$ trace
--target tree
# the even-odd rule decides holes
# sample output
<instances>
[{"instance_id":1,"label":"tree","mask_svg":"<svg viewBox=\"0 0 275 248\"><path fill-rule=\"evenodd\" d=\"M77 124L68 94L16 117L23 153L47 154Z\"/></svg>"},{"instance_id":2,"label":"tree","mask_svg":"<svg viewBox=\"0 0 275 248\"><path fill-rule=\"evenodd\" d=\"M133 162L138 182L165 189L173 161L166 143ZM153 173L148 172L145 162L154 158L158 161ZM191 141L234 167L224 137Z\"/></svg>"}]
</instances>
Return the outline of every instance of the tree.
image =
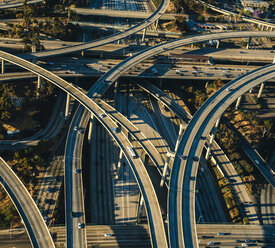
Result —
<instances>
[{"instance_id":1,"label":"tree","mask_svg":"<svg viewBox=\"0 0 275 248\"><path fill-rule=\"evenodd\" d=\"M201 14L198 18L198 21L204 23L205 21L205 17L202 15Z\"/></svg>"}]
</instances>

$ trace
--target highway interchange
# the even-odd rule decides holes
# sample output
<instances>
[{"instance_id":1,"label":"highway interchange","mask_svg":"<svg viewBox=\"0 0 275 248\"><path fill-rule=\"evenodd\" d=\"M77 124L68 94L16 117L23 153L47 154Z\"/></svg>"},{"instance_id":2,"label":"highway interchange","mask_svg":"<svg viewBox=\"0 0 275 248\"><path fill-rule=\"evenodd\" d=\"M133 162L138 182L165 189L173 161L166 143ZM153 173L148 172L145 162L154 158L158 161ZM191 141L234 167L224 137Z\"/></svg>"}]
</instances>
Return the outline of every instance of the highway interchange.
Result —
<instances>
[{"instance_id":1,"label":"highway interchange","mask_svg":"<svg viewBox=\"0 0 275 248\"><path fill-rule=\"evenodd\" d=\"M65 170L67 243L67 247L87 247L87 242L83 198L83 189L81 173L76 173L77 169L82 170L80 161L84 134L81 130L85 130L92 114L105 128L113 138L123 152L134 173L145 203L151 239L152 247L169 247L165 232L163 220L153 185L141 159L137 156L133 157L126 148L134 145L130 143L129 136L133 136L138 141L140 146L147 152L161 174L160 168L164 162L152 144L144 141L144 134L126 118L105 102L100 99L110 86L114 84L117 79L130 69L146 59L169 50L185 45L216 39L260 37L274 37L274 32L234 32L200 35L169 42L153 47L137 53L116 65L102 76L92 87L86 95L76 87L51 72L23 59L40 58L59 55L83 50L112 42L120 39L145 28L157 20L167 8L168 2L164 0L154 14L140 24L124 32L99 41L58 49L51 51L33 53L28 55L20 55L20 58L4 52L0 52L0 57L4 60L26 69L54 84L80 102L83 107L79 107L73 118L67 140L65 158ZM170 247L198 247L199 243L197 238L194 212L196 172L198 167L193 165L198 163L205 139L195 138L200 136L207 137L218 116L210 110L206 112L213 114L205 121L200 121L198 112L190 122L178 147L172 169L169 187L169 203L168 228ZM261 68L240 76L219 91L206 102L204 108L209 102L212 109L216 108L213 102L217 103L217 108L220 116L228 105L234 101L242 94L258 84L274 77L274 65ZM172 106L167 104L178 116L188 122L190 117L177 105ZM51 247L53 241L49 236L44 239L51 244L36 244L34 239L31 239L34 247ZM123 132L112 129L119 124L127 131L128 137ZM200 130L200 122L207 126L197 135L194 130ZM40 222L45 226L42 216L37 212L36 216L40 216ZM163 100L159 93L153 95L158 99ZM74 213L82 213L78 218L74 218ZM192 137L188 141L188 133L192 133ZM219 93L223 98L218 102ZM79 228L79 223L84 223L83 227ZM193 148L192 155L188 149ZM133 147L138 150L138 145ZM273 182L274 176L269 181ZM35 233L40 231L31 230ZM184 215L182 212L184 204ZM89 111L84 111L84 107ZM186 168L186 172L181 168ZM218 109L221 104L222 108ZM188 178L192 178L191 182Z\"/></svg>"}]
</instances>

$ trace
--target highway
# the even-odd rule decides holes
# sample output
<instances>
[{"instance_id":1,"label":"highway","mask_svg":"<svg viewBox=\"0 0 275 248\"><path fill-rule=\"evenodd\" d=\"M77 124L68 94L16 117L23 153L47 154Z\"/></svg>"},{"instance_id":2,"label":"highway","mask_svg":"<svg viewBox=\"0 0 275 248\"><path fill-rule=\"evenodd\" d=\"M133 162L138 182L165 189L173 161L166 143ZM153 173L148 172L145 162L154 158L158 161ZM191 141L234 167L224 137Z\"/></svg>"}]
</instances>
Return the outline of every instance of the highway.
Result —
<instances>
[{"instance_id":1,"label":"highway","mask_svg":"<svg viewBox=\"0 0 275 248\"><path fill-rule=\"evenodd\" d=\"M86 111L84 112L83 107L78 107L73 119L67 141L66 150L65 177L67 181L76 180L81 174L81 167L80 163L81 159L83 138L84 130L88 123L90 116ZM85 213L83 203L83 199L78 199L84 192L77 192L82 189L82 186L74 183L66 183L67 223L68 233L73 233L73 235L68 235L71 240L67 241L70 248L70 244L74 244L73 247L82 245L80 236L84 235L85 227L80 229L78 227L78 223L85 223L85 219L83 219L83 213ZM104 112L104 118L109 116L118 124L133 136L147 153L158 169L160 174L162 173L162 169L164 162L160 154L152 144L137 127L136 127L125 117L104 101L100 100L98 104ZM75 218L71 217L71 211L79 214ZM80 171L80 173L75 173L77 167ZM71 189L72 185L76 189ZM108 126L112 126L115 124L111 124ZM76 126L78 130L74 130ZM73 210L68 206L72 206Z\"/></svg>"},{"instance_id":2,"label":"highway","mask_svg":"<svg viewBox=\"0 0 275 248\"><path fill-rule=\"evenodd\" d=\"M139 62L153 55L161 53L163 50L160 49L172 49L172 48L187 44L190 44L207 40L216 39L218 35L219 39L239 37L248 37L252 36L261 37L263 36L272 37L274 36L274 32L228 32L230 33L225 33L205 35L182 39L157 46L135 55L116 66L108 73L101 78L95 85L95 92L98 93L101 88L101 92L107 89L113 82L113 81L119 77L122 72L127 70L134 65ZM60 86L67 92L72 91L72 86L65 83L65 81L57 77L43 69L39 67L25 61L3 52L0 52L0 56L4 59L14 63L22 67L32 71L44 77L51 82ZM71 93L74 98L78 99L83 98L82 104L88 107L88 104L84 102L89 100L77 91L78 92ZM100 94L95 94L96 97L100 97ZM98 88L100 82L99 90Z\"/></svg>"},{"instance_id":3,"label":"highway","mask_svg":"<svg viewBox=\"0 0 275 248\"><path fill-rule=\"evenodd\" d=\"M223 87L211 96L195 114L187 127L181 139L174 162L171 176L169 192L169 225L170 245L173 247L198 247L197 232L195 222L195 214L194 210L195 198L195 186L199 159L205 142L205 138L209 133L214 124L226 108L240 96L251 88L275 76L274 64L272 64L253 71L237 79L232 81Z\"/></svg>"},{"instance_id":4,"label":"highway","mask_svg":"<svg viewBox=\"0 0 275 248\"><path fill-rule=\"evenodd\" d=\"M164 231L164 227L160 210L158 205L158 201L152 184L148 174L140 158L132 158L126 147L131 145L127 138L120 132L115 134L111 127L115 125L111 119L107 116L104 118L100 117L100 114L104 114L104 111L93 101L87 96L75 87L64 80L44 69L32 63L10 54L0 51L0 57L10 62L26 69L44 78L57 86L69 94L89 110L95 116L114 138L123 151L125 156L133 170L143 196L145 201L146 209L151 232L152 246L154 247L158 244L163 246L167 246L166 236ZM71 183L71 181L65 176L67 179L67 183Z\"/></svg>"},{"instance_id":5,"label":"highway","mask_svg":"<svg viewBox=\"0 0 275 248\"><path fill-rule=\"evenodd\" d=\"M66 226L67 247L87 247L86 228L85 214L84 199L82 177L82 149L84 137L84 131L88 121L78 123L78 118L73 118L68 132L65 153L65 204L66 212L65 216ZM91 114L87 111L84 112L88 116Z\"/></svg>"},{"instance_id":6,"label":"highway","mask_svg":"<svg viewBox=\"0 0 275 248\"><path fill-rule=\"evenodd\" d=\"M88 49L104 45L124 38L139 31L144 29L151 25L156 21L163 15L167 8L169 4L169 0L162 0L160 4L160 5L155 12L150 15L150 17L131 28L130 28L124 32L122 32L91 42L84 43L84 44L67 47L62 48L60 49L56 49L48 51L45 51L28 54L22 54L21 57L26 59L30 59L54 56L71 53Z\"/></svg>"},{"instance_id":7,"label":"highway","mask_svg":"<svg viewBox=\"0 0 275 248\"><path fill-rule=\"evenodd\" d=\"M205 248L206 247L218 247L223 248L242 247L241 244L250 239L256 241L252 247L274 247L274 237L271 236L274 232L274 226L270 225L248 225L222 224L197 224L198 236L200 243L199 247ZM150 244L148 225L94 225L90 226L87 226L88 247L105 247L114 248L129 247L129 243L133 247L147 248L151 247ZM0 241L3 247L26 248L31 247L27 236L22 229L0 230ZM66 236L64 226L56 226L50 228L50 232L56 235L55 243L56 247L64 248ZM213 246L208 246L206 243L210 241L218 243ZM112 235L111 237L105 237L106 232ZM227 235L218 235L219 231L224 233ZM13 236L9 236L11 232Z\"/></svg>"},{"instance_id":8,"label":"highway","mask_svg":"<svg viewBox=\"0 0 275 248\"><path fill-rule=\"evenodd\" d=\"M21 1L12 1L14 2L10 1L12 2L0 4L0 9L4 10L3 9L15 8L23 6L23 2ZM27 3L25 4L33 4L43 2L43 0L30 0L25 2Z\"/></svg>"},{"instance_id":9,"label":"highway","mask_svg":"<svg viewBox=\"0 0 275 248\"><path fill-rule=\"evenodd\" d=\"M55 106L50 118L45 128L34 135L28 138L23 139L19 140L0 140L0 149L20 149L27 148L31 146L36 146L42 140L48 140L56 136L60 131L63 126L65 121L64 118L65 98L65 94L62 94L57 98Z\"/></svg>"},{"instance_id":10,"label":"highway","mask_svg":"<svg viewBox=\"0 0 275 248\"><path fill-rule=\"evenodd\" d=\"M111 10L94 9L82 8L81 8L70 8L78 14L83 15L102 16L110 17L115 18L128 18L139 19L147 19L151 14L150 12L132 11ZM172 14L164 13L160 18L160 20L171 21L171 20L175 20L177 15L176 14ZM180 15L186 17L188 20L188 15Z\"/></svg>"},{"instance_id":11,"label":"highway","mask_svg":"<svg viewBox=\"0 0 275 248\"><path fill-rule=\"evenodd\" d=\"M8 194L13 202L18 212L22 219L32 244L33 248L51 248L55 247L52 238L46 225L36 205L28 191L13 171L5 161L0 157L0 181L5 190Z\"/></svg>"}]
</instances>

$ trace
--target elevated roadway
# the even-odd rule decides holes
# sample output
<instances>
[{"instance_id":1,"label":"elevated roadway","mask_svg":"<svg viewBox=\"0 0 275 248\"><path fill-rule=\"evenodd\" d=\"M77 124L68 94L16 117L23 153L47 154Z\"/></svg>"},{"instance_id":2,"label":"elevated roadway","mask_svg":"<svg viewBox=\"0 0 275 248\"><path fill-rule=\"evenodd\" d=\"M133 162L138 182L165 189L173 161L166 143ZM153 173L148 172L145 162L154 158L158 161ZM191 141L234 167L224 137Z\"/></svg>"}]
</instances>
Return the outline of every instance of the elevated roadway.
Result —
<instances>
[{"instance_id":1,"label":"elevated roadway","mask_svg":"<svg viewBox=\"0 0 275 248\"><path fill-rule=\"evenodd\" d=\"M170 245L173 247L199 247L195 219L195 188L198 165L202 150L207 136L215 123L228 106L234 102L238 97L257 85L275 76L275 65L272 64L253 71L242 76L237 79L232 81L223 87L210 97L196 113L188 125L180 142L174 161L170 183L169 194L169 221ZM274 176L265 175L269 182L274 184Z\"/></svg>"},{"instance_id":2,"label":"elevated roadway","mask_svg":"<svg viewBox=\"0 0 275 248\"><path fill-rule=\"evenodd\" d=\"M23 1L16 1L12 2L11 0L11 2L0 4L0 9L4 9L15 8L23 6ZM45 1L43 0L30 0L25 3L27 4L34 4L39 3Z\"/></svg>"},{"instance_id":3,"label":"elevated roadway","mask_svg":"<svg viewBox=\"0 0 275 248\"><path fill-rule=\"evenodd\" d=\"M102 16L117 18L137 19L146 19L152 14L149 12L129 11L110 10L81 8L70 8L78 14L83 15ZM160 18L160 20L170 21L176 19L176 16L182 16L188 19L189 15L182 15L172 14L164 13Z\"/></svg>"},{"instance_id":4,"label":"elevated roadway","mask_svg":"<svg viewBox=\"0 0 275 248\"><path fill-rule=\"evenodd\" d=\"M25 227L27 231L29 237L34 248L55 248L52 238L44 221L36 205L31 196L21 181L16 175L5 161L0 157L0 182L10 197L23 221Z\"/></svg>"},{"instance_id":5,"label":"elevated roadway","mask_svg":"<svg viewBox=\"0 0 275 248\"><path fill-rule=\"evenodd\" d=\"M80 45L77 45L49 51L38 52L29 54L22 54L21 57L27 59L36 59L44 57L54 56L71 53L88 49L100 46L111 43L118 40L122 39L130 35L137 33L137 32L146 28L151 25L156 21L163 15L166 10L168 6L170 1L168 0L162 0L160 4L160 5L155 12L150 15L147 19L141 22L135 26L126 30L125 32L121 32L92 42L88 42Z\"/></svg>"},{"instance_id":6,"label":"elevated roadway","mask_svg":"<svg viewBox=\"0 0 275 248\"><path fill-rule=\"evenodd\" d=\"M0 57L11 63L15 64L32 72L44 78L48 81L54 84L69 94L78 101L94 115L108 131L115 140L122 150L134 173L145 201L146 208L150 229L152 245L154 247L166 247L167 245L166 236L162 219L162 217L158 202L152 183L142 162L139 157L133 158L131 156L126 148L131 145L131 144L122 132L116 133L110 128L116 125L107 115L104 119L100 115L105 113L95 102L71 84L48 71L32 63L10 54L0 51ZM68 184L71 185L71 177L66 177L66 173L65 176Z\"/></svg>"},{"instance_id":7,"label":"elevated roadway","mask_svg":"<svg viewBox=\"0 0 275 248\"><path fill-rule=\"evenodd\" d=\"M52 115L45 128L34 135L28 138L19 140L0 140L0 149L21 149L26 148L32 146L36 146L42 140L48 140L56 136L60 131L63 126L65 120L64 119L64 112L63 114L65 107L65 97L64 93L63 96L59 96L56 102Z\"/></svg>"},{"instance_id":8,"label":"elevated roadway","mask_svg":"<svg viewBox=\"0 0 275 248\"><path fill-rule=\"evenodd\" d=\"M196 43L219 38L220 39L247 37L275 37L275 32L248 32L233 32L214 34L210 34L191 37L178 40L159 45L139 53L124 61L120 64L116 66L112 69L106 74L97 81L93 88L93 97L101 97L102 93L106 91L113 83L122 73L145 59L157 54L162 53L163 51L175 48L179 46ZM70 94L77 99L83 99L82 104L92 111L92 105L90 106L91 102L88 97L84 96L84 94L74 89L72 85L67 84L64 80L61 79L49 72L31 63L6 53L0 51L0 57L12 63L16 64L41 76L60 87L65 91ZM172 235L177 235L177 232ZM99 115L96 117L100 119ZM169 225L172 229L174 228L170 225ZM170 236L172 233L170 229ZM175 189L172 187L173 191ZM147 204L148 207L148 201Z\"/></svg>"}]
</instances>

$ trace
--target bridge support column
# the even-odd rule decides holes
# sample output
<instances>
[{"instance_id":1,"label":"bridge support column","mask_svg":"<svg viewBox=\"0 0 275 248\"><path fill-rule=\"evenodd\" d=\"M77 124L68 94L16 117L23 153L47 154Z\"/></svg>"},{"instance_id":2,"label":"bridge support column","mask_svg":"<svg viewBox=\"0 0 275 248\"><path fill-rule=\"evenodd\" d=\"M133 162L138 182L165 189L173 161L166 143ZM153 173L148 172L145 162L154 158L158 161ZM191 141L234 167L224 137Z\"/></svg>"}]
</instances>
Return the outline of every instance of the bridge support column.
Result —
<instances>
[{"instance_id":1,"label":"bridge support column","mask_svg":"<svg viewBox=\"0 0 275 248\"><path fill-rule=\"evenodd\" d=\"M67 96L65 110L65 120L67 120L69 116L69 110L70 100L70 96L67 92Z\"/></svg>"},{"instance_id":2,"label":"bridge support column","mask_svg":"<svg viewBox=\"0 0 275 248\"><path fill-rule=\"evenodd\" d=\"M147 28L144 28L141 42L143 43L145 39L146 31Z\"/></svg>"},{"instance_id":3,"label":"bridge support column","mask_svg":"<svg viewBox=\"0 0 275 248\"><path fill-rule=\"evenodd\" d=\"M182 136L183 130L183 126L184 125L180 124L179 134L178 135L175 147L175 153L177 151L181 136Z\"/></svg>"},{"instance_id":4,"label":"bridge support column","mask_svg":"<svg viewBox=\"0 0 275 248\"><path fill-rule=\"evenodd\" d=\"M38 76L37 85L37 96L38 98L40 94L41 82L41 78L42 77Z\"/></svg>"},{"instance_id":5,"label":"bridge support column","mask_svg":"<svg viewBox=\"0 0 275 248\"><path fill-rule=\"evenodd\" d=\"M162 188L165 182L166 178L167 171L169 162L170 160L170 155L168 151L167 154L167 155L165 163L163 170L162 176L160 184L161 189Z\"/></svg>"},{"instance_id":6,"label":"bridge support column","mask_svg":"<svg viewBox=\"0 0 275 248\"><path fill-rule=\"evenodd\" d=\"M275 55L272 63L275 64Z\"/></svg>"},{"instance_id":7,"label":"bridge support column","mask_svg":"<svg viewBox=\"0 0 275 248\"><path fill-rule=\"evenodd\" d=\"M91 116L89 122L88 138L88 142L91 143L92 129L93 119L93 115L91 112Z\"/></svg>"},{"instance_id":8,"label":"bridge support column","mask_svg":"<svg viewBox=\"0 0 275 248\"><path fill-rule=\"evenodd\" d=\"M237 100L235 107L236 111L238 109L240 104L241 100L242 97L240 96Z\"/></svg>"},{"instance_id":9,"label":"bridge support column","mask_svg":"<svg viewBox=\"0 0 275 248\"><path fill-rule=\"evenodd\" d=\"M211 149L215 136L216 135L220 120L220 117L216 122L214 127L213 128L211 132L212 132L209 142L209 143L205 157L206 160L208 160L211 152Z\"/></svg>"},{"instance_id":10,"label":"bridge support column","mask_svg":"<svg viewBox=\"0 0 275 248\"><path fill-rule=\"evenodd\" d=\"M264 87L264 83L261 83L257 97L258 98L260 98Z\"/></svg>"},{"instance_id":11,"label":"bridge support column","mask_svg":"<svg viewBox=\"0 0 275 248\"><path fill-rule=\"evenodd\" d=\"M120 44L120 40L117 40L117 44L119 45Z\"/></svg>"},{"instance_id":12,"label":"bridge support column","mask_svg":"<svg viewBox=\"0 0 275 248\"><path fill-rule=\"evenodd\" d=\"M155 23L155 30L157 30L159 21L159 19L157 19Z\"/></svg>"},{"instance_id":13,"label":"bridge support column","mask_svg":"<svg viewBox=\"0 0 275 248\"><path fill-rule=\"evenodd\" d=\"M123 153L121 148L120 150L118 163L117 168L117 169L115 177L116 181L119 177L119 173L120 175L121 166L123 157Z\"/></svg>"},{"instance_id":14,"label":"bridge support column","mask_svg":"<svg viewBox=\"0 0 275 248\"><path fill-rule=\"evenodd\" d=\"M83 49L81 52L81 56L84 57L85 55L85 53Z\"/></svg>"},{"instance_id":15,"label":"bridge support column","mask_svg":"<svg viewBox=\"0 0 275 248\"><path fill-rule=\"evenodd\" d=\"M5 61L3 58L1 61L1 72L2 74L5 73Z\"/></svg>"},{"instance_id":16,"label":"bridge support column","mask_svg":"<svg viewBox=\"0 0 275 248\"><path fill-rule=\"evenodd\" d=\"M250 95L253 91L253 88L252 87L249 91Z\"/></svg>"},{"instance_id":17,"label":"bridge support column","mask_svg":"<svg viewBox=\"0 0 275 248\"><path fill-rule=\"evenodd\" d=\"M262 24L261 31L264 31L265 26L263 25Z\"/></svg>"},{"instance_id":18,"label":"bridge support column","mask_svg":"<svg viewBox=\"0 0 275 248\"><path fill-rule=\"evenodd\" d=\"M141 223L140 222L140 220L142 213L144 205L144 199L142 195L141 196L139 202L137 214L137 224Z\"/></svg>"},{"instance_id":19,"label":"bridge support column","mask_svg":"<svg viewBox=\"0 0 275 248\"><path fill-rule=\"evenodd\" d=\"M218 49L220 45L220 40L217 40L216 49Z\"/></svg>"},{"instance_id":20,"label":"bridge support column","mask_svg":"<svg viewBox=\"0 0 275 248\"><path fill-rule=\"evenodd\" d=\"M250 49L249 48L251 41L252 38L250 37L249 36L247 44L246 49Z\"/></svg>"}]
</instances>

